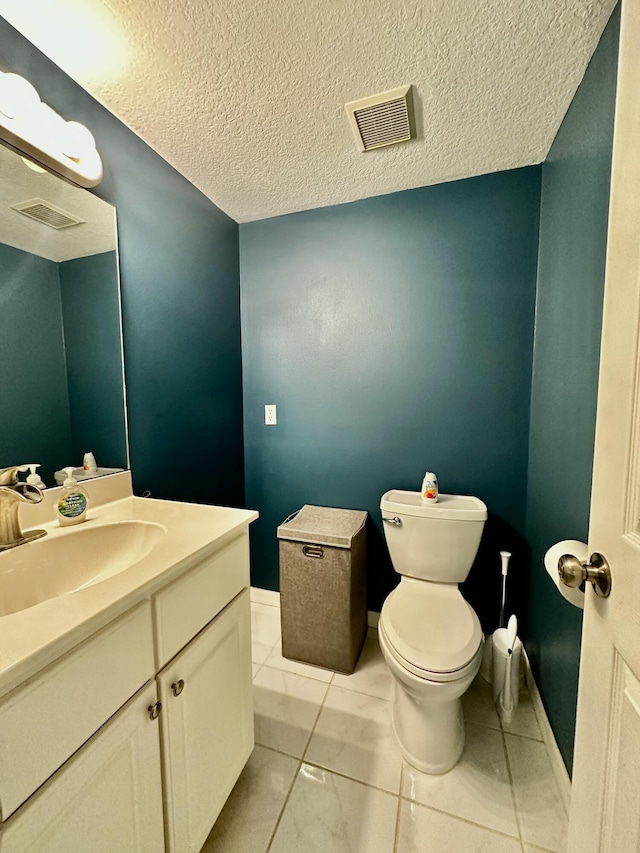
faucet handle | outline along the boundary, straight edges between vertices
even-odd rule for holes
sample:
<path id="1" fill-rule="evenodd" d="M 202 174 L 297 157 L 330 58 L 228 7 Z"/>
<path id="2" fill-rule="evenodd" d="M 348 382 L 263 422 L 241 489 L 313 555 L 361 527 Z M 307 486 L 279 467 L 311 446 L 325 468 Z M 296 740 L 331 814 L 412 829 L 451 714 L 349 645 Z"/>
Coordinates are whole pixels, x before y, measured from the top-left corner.
<path id="1" fill-rule="evenodd" d="M 29 469 L 27 465 L 15 465 L 0 469 L 0 486 L 14 486 L 19 482 L 18 477 L 18 472 L 25 472 Z"/>

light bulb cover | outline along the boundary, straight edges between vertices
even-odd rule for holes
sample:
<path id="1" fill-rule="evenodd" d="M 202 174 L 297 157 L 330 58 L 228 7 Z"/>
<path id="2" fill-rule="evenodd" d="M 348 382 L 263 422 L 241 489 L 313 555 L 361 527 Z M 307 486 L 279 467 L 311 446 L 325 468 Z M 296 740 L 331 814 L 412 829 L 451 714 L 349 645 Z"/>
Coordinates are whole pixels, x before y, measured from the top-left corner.
<path id="1" fill-rule="evenodd" d="M 0 72 L 0 141 L 20 155 L 71 182 L 85 188 L 95 187 L 101 181 L 103 174 L 102 162 L 93 137 L 89 130 L 78 122 L 65 120 L 55 111 L 41 100 L 35 88 L 25 79 L 10 72 Z"/>
<path id="2" fill-rule="evenodd" d="M 14 119 L 31 111 L 38 108 L 41 102 L 36 89 L 25 78 L 11 72 L 4 73 L 0 71 L 0 112 L 9 119 Z"/>

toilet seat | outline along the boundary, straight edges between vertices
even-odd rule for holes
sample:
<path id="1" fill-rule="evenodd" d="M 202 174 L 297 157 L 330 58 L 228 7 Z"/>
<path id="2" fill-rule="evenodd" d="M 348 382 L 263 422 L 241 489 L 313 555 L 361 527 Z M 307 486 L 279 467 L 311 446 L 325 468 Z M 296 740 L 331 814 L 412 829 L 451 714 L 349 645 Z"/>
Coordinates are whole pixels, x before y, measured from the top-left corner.
<path id="1" fill-rule="evenodd" d="M 457 586 L 452 584 L 440 584 L 403 577 L 401 583 L 385 600 L 380 617 L 379 630 L 384 637 L 389 650 L 400 665 L 422 678 L 434 681 L 451 681 L 463 677 L 469 668 L 475 666 L 478 655 L 481 651 L 483 635 L 479 620 L 473 609 L 464 599 Z"/>

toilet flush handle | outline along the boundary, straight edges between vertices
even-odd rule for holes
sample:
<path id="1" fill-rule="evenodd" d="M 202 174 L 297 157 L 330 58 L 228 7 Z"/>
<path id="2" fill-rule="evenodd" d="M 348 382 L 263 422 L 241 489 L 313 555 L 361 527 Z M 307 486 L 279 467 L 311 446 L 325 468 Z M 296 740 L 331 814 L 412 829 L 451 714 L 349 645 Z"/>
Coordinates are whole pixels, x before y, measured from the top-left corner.
<path id="1" fill-rule="evenodd" d="M 396 516 L 392 518 L 384 517 L 382 517 L 382 521 L 397 526 L 401 526 L 402 524 L 402 520 L 398 517 Z"/>

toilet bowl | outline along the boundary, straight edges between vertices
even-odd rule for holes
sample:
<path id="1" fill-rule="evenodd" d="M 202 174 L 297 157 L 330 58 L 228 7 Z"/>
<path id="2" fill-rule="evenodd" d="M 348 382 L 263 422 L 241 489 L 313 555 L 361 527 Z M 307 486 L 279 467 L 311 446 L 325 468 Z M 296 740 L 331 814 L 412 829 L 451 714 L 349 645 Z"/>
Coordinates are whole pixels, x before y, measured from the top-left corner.
<path id="1" fill-rule="evenodd" d="M 442 495 L 437 505 L 424 505 L 420 493 L 394 490 L 383 495 L 381 506 L 385 534 L 394 568 L 401 576 L 400 582 L 383 603 L 378 628 L 381 650 L 395 681 L 392 717 L 394 735 L 401 753 L 411 765 L 426 773 L 439 774 L 447 772 L 458 762 L 464 748 L 464 728 L 461 698 L 480 668 L 484 639 L 478 618 L 457 587 L 467 576 L 477 552 L 487 513 L 485 504 L 475 497 Z"/>

